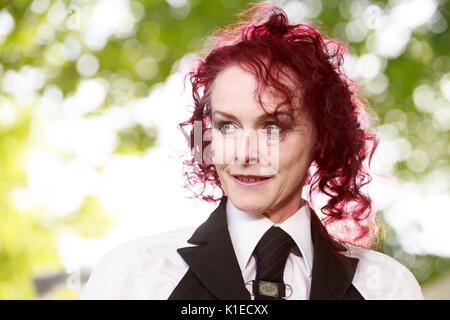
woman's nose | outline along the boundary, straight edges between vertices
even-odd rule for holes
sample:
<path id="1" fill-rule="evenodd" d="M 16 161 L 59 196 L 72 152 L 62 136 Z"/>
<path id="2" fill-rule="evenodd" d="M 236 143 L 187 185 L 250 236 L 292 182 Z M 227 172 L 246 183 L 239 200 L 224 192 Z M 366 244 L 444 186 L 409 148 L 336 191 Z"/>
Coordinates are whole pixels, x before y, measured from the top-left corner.
<path id="1" fill-rule="evenodd" d="M 254 164 L 258 163 L 259 156 L 258 151 L 259 148 L 258 143 L 258 136 L 256 131 L 250 129 L 244 131 L 239 135 L 237 145 L 236 156 L 236 160 L 238 164 Z"/>

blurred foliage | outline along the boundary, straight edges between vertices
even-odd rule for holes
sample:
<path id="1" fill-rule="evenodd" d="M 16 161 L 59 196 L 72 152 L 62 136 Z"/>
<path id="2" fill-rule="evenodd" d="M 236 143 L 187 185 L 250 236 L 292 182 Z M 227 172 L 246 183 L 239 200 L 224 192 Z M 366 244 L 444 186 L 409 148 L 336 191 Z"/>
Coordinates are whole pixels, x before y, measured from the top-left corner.
<path id="1" fill-rule="evenodd" d="M 113 220 L 103 209 L 97 197 L 92 196 L 86 196 L 79 210 L 66 216 L 60 221 L 56 222 L 61 226 L 64 226 L 72 228 L 78 232 L 82 237 L 100 237 L 105 236 L 109 228 L 113 226 Z"/>
<path id="2" fill-rule="evenodd" d="M 119 143 L 116 149 L 116 153 L 121 154 L 138 154 L 143 152 L 149 148 L 153 147 L 156 141 L 157 133 L 156 128 L 151 128 L 147 129 L 140 125 L 137 125 L 133 127 L 119 132 L 118 131 Z"/>
<path id="3" fill-rule="evenodd" d="M 11 202 L 10 195 L 12 188 L 24 181 L 25 177 L 21 163 L 29 132 L 29 118 L 26 114 L 10 128 L 0 128 L 0 209 L 0 299 L 16 299 L 31 298 L 35 296 L 31 284 L 33 275 L 49 268 L 61 268 L 54 238 L 54 230 L 36 220 L 31 213 L 18 211 Z"/>
<path id="4" fill-rule="evenodd" d="M 432 255 L 419 255 L 411 254 L 402 249 L 402 247 L 398 240 L 396 232 L 387 222 L 383 220 L 382 212 L 379 216 L 380 222 L 386 226 L 383 240 L 379 250 L 380 251 L 394 258 L 408 268 L 414 275 L 420 284 L 423 284 L 444 275 L 448 274 L 450 267 L 450 258 L 443 257 Z"/>
<path id="5" fill-rule="evenodd" d="M 122 27 L 104 38 L 104 45 L 89 46 L 85 37 L 86 21 L 93 12 L 97 1 L 69 0 L 60 1 L 0 0 L 0 12 L 7 10 L 14 20 L 14 28 L 4 36 L 0 30 L 0 79 L 9 69 L 18 71 L 25 66 L 40 68 L 46 75 L 45 82 L 34 91 L 40 96 L 50 84 L 57 86 L 66 98 L 72 96 L 81 80 L 100 76 L 108 85 L 107 95 L 98 109 L 83 116 L 88 117 L 100 114 L 113 105 L 122 105 L 133 99 L 146 96 L 153 85 L 164 80 L 174 69 L 174 64 L 187 53 L 202 48 L 201 40 L 215 28 L 234 21 L 234 14 L 244 8 L 247 1 L 239 0 L 208 1 L 204 0 L 174 1 L 154 0 L 129 2 L 132 16 L 116 23 Z M 85 198 L 79 209 L 63 217 L 48 216 L 45 208 L 17 210 L 12 201 L 12 193 L 16 187 L 26 185 L 27 179 L 24 164 L 31 138 L 30 129 L 37 106 L 36 99 L 21 101 L 13 93 L 2 90 L 0 97 L 12 101 L 17 111 L 13 122 L 0 121 L 0 299 L 37 298 L 31 279 L 40 274 L 62 271 L 63 267 L 58 257 L 55 235 L 68 228 L 85 237 L 102 237 L 115 222 L 93 195 Z M 425 150 L 430 158 L 429 165 L 419 171 L 405 160 L 397 163 L 395 168 L 400 178 L 408 180 L 421 177 L 437 166 L 448 165 L 448 131 L 433 130 L 430 114 L 417 109 L 413 100 L 413 91 L 421 84 L 435 85 L 450 69 L 449 44 L 450 32 L 431 32 L 425 27 L 413 31 L 407 49 L 397 57 L 386 60 L 384 72 L 390 82 L 386 91 L 367 96 L 382 122 L 395 125 L 400 134 L 407 138 L 413 149 Z M 331 36 L 349 43 L 349 51 L 358 56 L 368 53 L 367 36 L 358 41 L 351 41 L 346 37 L 345 26 L 353 19 L 351 12 L 354 1 L 321 0 L 321 13 L 311 21 L 319 25 Z M 422 283 L 449 269 L 449 259 L 430 256 L 412 257 L 403 251 L 395 239 L 394 231 L 387 226 L 389 243 L 384 243 L 383 251 L 404 262 Z M 157 133 L 155 128 L 137 125 L 117 132 L 119 142 L 115 150 L 118 155 L 141 153 L 155 144 Z M 76 297 L 73 291 L 63 288 L 54 293 L 53 298 L 68 299 Z M 450 15 L 448 1 L 440 1 L 438 11 L 448 23 Z M 71 55 L 65 51 L 70 46 L 77 54 Z M 133 21 L 131 30 L 125 26 Z M 382 6 L 388 1 L 377 1 Z M 413 268 L 418 265 L 430 267 Z"/>

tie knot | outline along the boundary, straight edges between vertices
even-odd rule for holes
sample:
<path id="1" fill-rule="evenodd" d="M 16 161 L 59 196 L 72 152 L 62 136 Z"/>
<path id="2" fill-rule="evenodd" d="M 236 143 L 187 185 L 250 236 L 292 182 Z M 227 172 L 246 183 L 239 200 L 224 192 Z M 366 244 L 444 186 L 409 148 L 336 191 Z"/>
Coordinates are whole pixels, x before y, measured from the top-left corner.
<path id="1" fill-rule="evenodd" d="M 272 226 L 262 237 L 256 247 L 255 252 L 257 264 L 257 275 L 255 279 L 276 282 L 283 282 L 283 273 L 286 261 L 290 250 L 295 244 L 294 240 L 285 231 L 278 227 Z"/>

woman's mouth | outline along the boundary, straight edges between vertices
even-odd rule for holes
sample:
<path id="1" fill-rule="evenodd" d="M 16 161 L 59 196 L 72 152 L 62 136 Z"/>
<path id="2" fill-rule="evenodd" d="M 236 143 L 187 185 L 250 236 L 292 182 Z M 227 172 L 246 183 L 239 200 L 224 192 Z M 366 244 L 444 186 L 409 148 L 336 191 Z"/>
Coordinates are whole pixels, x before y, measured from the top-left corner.
<path id="1" fill-rule="evenodd" d="M 249 186 L 258 186 L 265 183 L 272 178 L 270 177 L 265 177 L 247 176 L 233 176 L 233 180 L 240 185 Z"/>

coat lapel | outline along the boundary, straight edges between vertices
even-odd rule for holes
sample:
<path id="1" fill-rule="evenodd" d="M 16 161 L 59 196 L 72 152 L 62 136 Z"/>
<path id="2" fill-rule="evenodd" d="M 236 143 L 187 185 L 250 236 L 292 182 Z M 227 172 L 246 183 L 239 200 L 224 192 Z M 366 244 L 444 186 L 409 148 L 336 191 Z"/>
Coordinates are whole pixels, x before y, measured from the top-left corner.
<path id="1" fill-rule="evenodd" d="M 198 245 L 196 246 L 180 248 L 177 251 L 189 266 L 189 270 L 168 299 L 192 299 L 251 300 L 250 294 L 245 286 L 229 234 L 226 216 L 226 205 L 227 197 L 224 196 L 219 205 L 204 223 L 198 227 L 187 243 Z M 326 230 L 313 210 L 311 208 L 311 231 L 314 248 L 314 257 L 310 299 L 345 299 L 346 295 L 360 297 L 359 293 L 351 284 L 359 259 L 347 257 L 339 253 L 346 250 L 344 246 L 331 239 Z"/>
<path id="2" fill-rule="evenodd" d="M 234 299 L 243 300 L 250 300 L 250 295 L 245 286 L 244 282 L 230 238 L 226 218 L 226 204 L 227 198 L 224 197 L 217 208 L 211 214 L 207 220 L 201 225 L 197 229 L 188 241 L 188 243 L 195 244 L 199 246 L 181 248 L 177 250 L 189 266 L 192 272 L 201 283 L 216 299 L 225 300 L 230 300 Z M 194 292 L 186 299 L 196 299 L 195 295 L 204 296 L 205 292 Z"/>
<path id="3" fill-rule="evenodd" d="M 310 300 L 325 299 L 343 299 L 355 297 L 362 298 L 352 284 L 353 279 L 359 259 L 344 256 L 340 252 L 346 251 L 345 247 L 332 239 L 314 211 L 311 208 L 311 231 L 314 250 L 314 256 L 312 274 L 312 279 L 310 295 Z"/>

